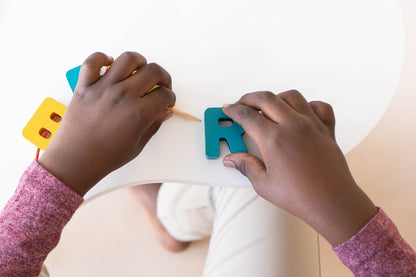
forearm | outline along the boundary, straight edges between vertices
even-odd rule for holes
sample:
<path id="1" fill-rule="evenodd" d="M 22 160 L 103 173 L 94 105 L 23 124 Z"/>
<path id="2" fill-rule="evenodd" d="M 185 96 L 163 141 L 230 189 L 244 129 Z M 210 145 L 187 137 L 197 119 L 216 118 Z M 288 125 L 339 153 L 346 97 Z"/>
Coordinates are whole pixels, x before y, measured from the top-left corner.
<path id="1" fill-rule="evenodd" d="M 0 276 L 38 276 L 42 265 L 48 254 L 58 243 L 62 230 L 73 214 L 83 201 L 81 197 L 61 182 L 48 172 L 36 162 L 33 162 L 22 176 L 18 187 L 14 195 L 8 202 L 0 214 Z"/>
<path id="2" fill-rule="evenodd" d="M 416 253 L 406 242 L 401 236 L 395 225 L 380 208 L 378 213 L 353 237 L 339 246 L 332 248 L 346 266 L 353 272 L 355 276 L 416 276 Z"/>

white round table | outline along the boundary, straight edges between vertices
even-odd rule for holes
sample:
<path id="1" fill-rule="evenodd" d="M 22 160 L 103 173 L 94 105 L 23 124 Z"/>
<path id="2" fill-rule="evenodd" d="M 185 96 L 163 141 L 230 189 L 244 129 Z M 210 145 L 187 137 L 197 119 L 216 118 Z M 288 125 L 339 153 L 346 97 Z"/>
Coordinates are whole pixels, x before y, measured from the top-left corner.
<path id="1" fill-rule="evenodd" d="M 158 62 L 171 73 L 177 98 L 177 107 L 202 118 L 205 109 L 236 101 L 244 93 L 259 90 L 279 92 L 296 88 L 309 100 L 322 100 L 330 103 L 335 110 L 337 122 L 337 139 L 345 154 L 366 137 L 381 117 L 394 93 L 400 77 L 404 54 L 404 31 L 402 15 L 396 0 L 350 0 L 346 1 L 314 0 L 201 1 L 197 0 L 84 1 L 24 1 L 2 0 L 0 4 L 0 28 L 2 63 L 0 69 L 0 87 L 3 97 L 0 105 L 2 158 L 0 164 L 2 183 L 0 193 L 0 206 L 4 205 L 13 192 L 22 173 L 35 156 L 36 148 L 22 137 L 21 131 L 45 97 L 52 97 L 67 106 L 72 95 L 65 78 L 66 71 L 80 64 L 92 52 L 101 51 L 116 57 L 126 50 L 141 52 L 150 61 Z M 152 182 L 185 182 L 208 185 L 249 186 L 248 180 L 235 171 L 222 165 L 222 157 L 229 151 L 223 144 L 219 160 L 205 159 L 203 124 L 174 117 L 165 123 L 138 158 L 105 178 L 86 195 L 87 199 L 122 186 Z M 255 151 L 252 143 L 248 142 L 249 151 Z"/>

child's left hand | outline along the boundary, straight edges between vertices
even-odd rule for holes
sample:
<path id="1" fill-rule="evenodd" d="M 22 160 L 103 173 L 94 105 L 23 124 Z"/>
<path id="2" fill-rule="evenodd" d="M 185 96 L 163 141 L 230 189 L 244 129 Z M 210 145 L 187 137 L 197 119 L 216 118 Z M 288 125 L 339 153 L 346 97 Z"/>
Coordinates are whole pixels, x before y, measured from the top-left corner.
<path id="1" fill-rule="evenodd" d="M 137 156 L 148 141 L 158 129 L 163 121 L 170 117 L 173 113 L 167 108 L 173 106 L 175 102 L 175 95 L 171 90 L 171 77 L 163 68 L 156 64 L 148 64 L 145 58 L 136 52 L 125 52 L 113 62 L 112 58 L 102 53 L 95 53 L 89 56 L 82 65 L 78 83 L 72 99 L 57 133 L 39 160 L 40 164 L 64 183 L 82 196 L 101 179 L 111 172 L 122 166 Z M 100 67 L 112 65 L 104 76 L 100 76 Z M 156 85 L 160 86 L 148 94 L 146 93 Z M 134 70 L 138 71 L 132 76 Z"/>

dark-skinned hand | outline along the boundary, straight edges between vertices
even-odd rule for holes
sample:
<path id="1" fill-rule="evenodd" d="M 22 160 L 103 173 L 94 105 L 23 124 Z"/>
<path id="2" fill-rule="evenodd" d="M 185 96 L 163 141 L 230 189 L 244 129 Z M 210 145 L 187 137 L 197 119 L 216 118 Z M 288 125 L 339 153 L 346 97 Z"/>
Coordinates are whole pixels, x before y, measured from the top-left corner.
<path id="1" fill-rule="evenodd" d="M 148 64 L 143 56 L 134 52 L 125 52 L 115 60 L 102 53 L 95 53 L 89 56 L 82 65 L 77 86 L 73 97 L 56 134 L 39 160 L 40 164 L 64 183 L 82 196 L 92 187 L 105 176 L 135 158 L 164 121 L 171 116 L 172 112 L 166 108 L 174 106 L 175 100 L 175 95 L 171 90 L 171 77 L 162 67 L 153 63 Z M 100 67 L 112 65 L 104 75 L 100 76 Z M 148 93 L 146 93 L 156 85 L 160 86 Z M 134 70 L 138 71 L 132 75 Z"/>
<path id="2" fill-rule="evenodd" d="M 223 111 L 244 128 L 246 132 L 254 141 L 260 150 L 263 160 L 247 153 L 236 153 L 228 155 L 224 158 L 224 164 L 229 167 L 234 167 L 248 177 L 257 193 L 270 202 L 300 218 L 316 230 L 334 246 L 341 244 L 353 236 L 374 216 L 377 211 L 376 207 L 362 190 L 358 187 L 351 174 L 343 154 L 335 140 L 335 118 L 331 106 L 322 102 L 314 102 L 308 103 L 300 93 L 294 90 L 275 95 L 270 92 L 258 92 L 246 94 L 237 103 L 224 106 Z"/>

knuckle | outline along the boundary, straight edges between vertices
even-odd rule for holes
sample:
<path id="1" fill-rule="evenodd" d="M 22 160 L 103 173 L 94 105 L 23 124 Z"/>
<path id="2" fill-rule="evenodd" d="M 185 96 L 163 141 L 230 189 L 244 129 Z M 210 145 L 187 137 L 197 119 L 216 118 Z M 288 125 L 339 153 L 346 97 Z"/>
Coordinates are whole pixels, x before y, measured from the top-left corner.
<path id="1" fill-rule="evenodd" d="M 323 106 L 324 111 L 328 114 L 334 114 L 333 108 L 330 104 L 323 102 L 321 102 Z"/>
<path id="2" fill-rule="evenodd" d="M 284 92 L 278 94 L 279 97 L 284 98 L 292 98 L 303 97 L 301 93 L 298 90 L 292 89 L 291 90 Z"/>
<path id="3" fill-rule="evenodd" d="M 158 76 L 158 79 L 162 79 L 167 78 L 169 79 L 166 81 L 170 82 L 170 75 L 159 65 L 155 63 L 150 63 L 146 65 L 146 70 L 148 70 L 152 76 Z M 163 78 L 160 77 L 163 76 Z"/>
<path id="4" fill-rule="evenodd" d="M 101 52 L 95 52 L 89 56 L 89 59 L 106 58 L 107 57 L 106 54 L 105 54 Z"/>
<path id="5" fill-rule="evenodd" d="M 151 63 L 147 64 L 147 70 L 152 74 L 150 75 L 156 76 L 160 80 L 162 85 L 166 85 L 170 87 L 172 83 L 172 79 L 170 74 L 162 67 L 159 64 L 155 63 Z"/>
<path id="6" fill-rule="evenodd" d="M 161 96 L 159 101 L 161 101 L 163 103 L 169 103 L 167 104 L 173 103 L 176 99 L 176 95 L 170 90 L 166 88 L 162 87 L 160 87 L 158 92 Z"/>
<path id="7" fill-rule="evenodd" d="M 137 53 L 135 52 L 130 51 L 126 51 L 124 52 L 119 56 L 125 58 L 130 59 L 135 57 Z"/>
<path id="8" fill-rule="evenodd" d="M 318 108 L 321 107 L 322 103 L 325 103 L 321 101 L 319 101 L 313 100 L 315 101 L 310 101 L 309 103 L 310 105 Z"/>
<path id="9" fill-rule="evenodd" d="M 98 56 L 96 55 L 101 56 L 107 56 L 102 52 L 97 51 L 92 54 L 90 55 L 93 56 Z"/>
<path id="10" fill-rule="evenodd" d="M 169 90 L 170 103 L 175 103 L 176 101 L 176 95 L 173 91 Z"/>
<path id="11" fill-rule="evenodd" d="M 257 94 L 256 94 L 259 100 L 268 100 L 276 96 L 275 95 L 275 94 L 269 91 L 259 91 L 261 92 L 257 92 Z"/>
<path id="12" fill-rule="evenodd" d="M 312 101 L 311 103 L 318 107 L 319 108 L 323 110 L 325 110 L 332 109 L 331 105 L 328 104 L 328 103 L 321 101 Z"/>
<path id="13" fill-rule="evenodd" d="M 130 61 L 132 60 L 136 60 L 136 61 L 145 63 L 147 62 L 145 58 L 145 57 L 138 53 L 133 51 L 125 51 L 119 56 L 122 57 L 124 58 L 122 59 L 126 59 Z"/>
<path id="14" fill-rule="evenodd" d="M 156 63 L 150 63 L 148 64 L 147 65 L 147 70 L 151 71 L 151 72 L 156 74 L 160 74 L 162 73 L 162 69 L 161 66 Z"/>
<path id="15" fill-rule="evenodd" d="M 95 60 L 99 57 L 99 53 L 95 53 L 91 55 L 83 62 L 82 67 L 86 68 L 90 68 L 91 67 L 95 64 Z"/>
<path id="16" fill-rule="evenodd" d="M 318 111 L 321 117 L 322 117 L 325 119 L 329 120 L 334 117 L 334 113 L 333 109 L 331 105 L 325 102 L 319 101 L 314 101 L 312 103 Z"/>
<path id="17" fill-rule="evenodd" d="M 83 62 L 82 66 L 87 72 L 94 69 L 99 63 L 100 60 L 105 60 L 107 57 L 104 53 L 100 52 L 96 52 L 87 57 L 87 59 Z"/>
<path id="18" fill-rule="evenodd" d="M 300 92 L 299 91 L 295 89 L 292 89 L 288 91 L 289 96 L 290 95 L 297 96 L 297 97 L 302 96 Z"/>
<path id="19" fill-rule="evenodd" d="M 238 106 L 238 108 L 236 110 L 236 115 L 240 120 L 244 120 L 249 118 L 252 117 L 253 113 L 253 110 L 250 108 L 246 106 Z"/>
<path id="20" fill-rule="evenodd" d="M 94 64 L 93 60 L 90 60 L 88 59 L 84 61 L 82 65 L 83 71 L 84 69 L 87 73 L 88 72 L 93 69 L 94 65 Z"/>
<path id="21" fill-rule="evenodd" d="M 172 79 L 171 75 L 167 72 L 165 70 L 166 74 L 165 72 L 166 77 L 165 75 L 166 81 L 167 83 L 172 84 Z"/>

